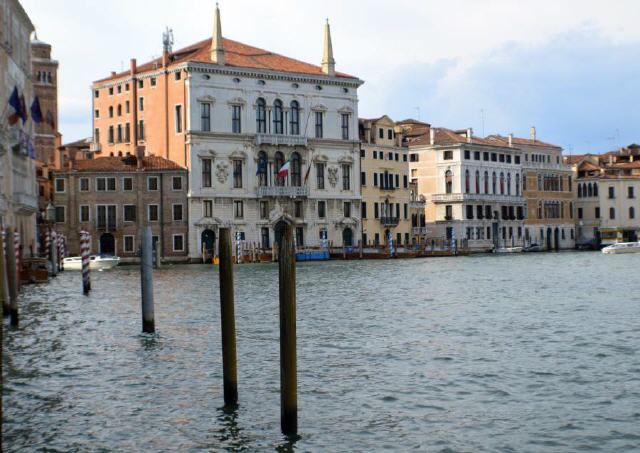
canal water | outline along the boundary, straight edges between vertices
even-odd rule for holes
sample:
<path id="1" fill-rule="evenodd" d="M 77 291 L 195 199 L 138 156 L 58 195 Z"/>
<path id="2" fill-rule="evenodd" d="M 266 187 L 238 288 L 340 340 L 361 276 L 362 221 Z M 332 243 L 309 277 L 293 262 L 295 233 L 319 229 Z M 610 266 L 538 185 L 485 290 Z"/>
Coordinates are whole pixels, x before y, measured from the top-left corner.
<path id="1" fill-rule="evenodd" d="M 311 263 L 298 265 L 299 440 L 284 439 L 279 430 L 279 370 L 277 268 L 274 264 L 236 266 L 236 298 L 240 406 L 234 411 L 223 411 L 217 268 L 203 265 L 169 266 L 155 272 L 156 336 L 140 335 L 139 271 L 135 266 L 93 273 L 93 290 L 89 298 L 81 295 L 80 273 L 67 271 L 47 285 L 27 287 L 21 301 L 21 328 L 13 331 L 5 325 L 4 360 L 4 451 L 90 452 L 315 451 L 535 452 L 640 452 L 640 255 L 610 256 L 588 252 L 374 261 Z"/>

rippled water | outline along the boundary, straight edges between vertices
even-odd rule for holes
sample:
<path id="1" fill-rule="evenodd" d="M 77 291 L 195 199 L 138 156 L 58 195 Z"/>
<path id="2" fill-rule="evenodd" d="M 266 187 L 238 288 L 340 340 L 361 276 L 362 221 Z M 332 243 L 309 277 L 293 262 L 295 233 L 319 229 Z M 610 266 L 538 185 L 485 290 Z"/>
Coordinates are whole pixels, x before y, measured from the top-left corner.
<path id="1" fill-rule="evenodd" d="M 141 336 L 138 268 L 130 267 L 94 274 L 91 297 L 81 296 L 80 274 L 67 271 L 47 285 L 27 287 L 21 301 L 21 329 L 5 328 L 4 359 L 4 426 L 6 451 L 317 451 L 550 452 L 597 451 L 609 452 L 640 451 L 640 255 L 604 256 L 599 253 L 561 253 L 384 261 L 311 263 L 298 265 L 298 351 L 300 439 L 292 444 L 279 433 L 279 374 L 277 268 L 273 265 L 244 265 L 236 267 L 236 297 L 240 407 L 235 411 L 223 412 L 217 268 L 197 265 L 168 267 L 155 272 L 156 336 Z"/>

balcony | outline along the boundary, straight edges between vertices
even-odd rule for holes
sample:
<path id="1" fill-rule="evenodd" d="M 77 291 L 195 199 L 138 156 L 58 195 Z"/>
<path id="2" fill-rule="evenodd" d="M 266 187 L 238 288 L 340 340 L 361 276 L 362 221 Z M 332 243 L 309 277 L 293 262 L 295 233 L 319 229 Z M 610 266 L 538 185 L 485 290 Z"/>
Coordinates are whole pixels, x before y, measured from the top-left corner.
<path id="1" fill-rule="evenodd" d="M 303 136 L 286 135 L 278 134 L 255 134 L 255 144 L 257 145 L 266 144 L 270 145 L 291 146 L 307 146 L 307 137 Z"/>
<path id="2" fill-rule="evenodd" d="M 258 197 L 288 197 L 293 198 L 304 197 L 308 197 L 309 193 L 309 186 L 259 186 L 257 192 Z"/>
<path id="3" fill-rule="evenodd" d="M 412 209 L 424 209 L 426 204 L 427 203 L 423 200 L 413 200 L 409 202 L 409 208 Z"/>
<path id="4" fill-rule="evenodd" d="M 415 236 L 426 236 L 427 234 L 427 228 L 425 227 L 412 227 L 412 235 Z"/>
<path id="5" fill-rule="evenodd" d="M 572 170 L 571 166 L 564 164 L 550 163 L 542 162 L 522 161 L 522 167 L 526 169 L 535 169 L 554 170 L 571 172 Z"/>
<path id="6" fill-rule="evenodd" d="M 29 194 L 22 192 L 16 192 L 13 196 L 13 201 L 18 211 L 27 214 L 35 213 L 38 209 L 38 199 L 35 195 Z"/>
<path id="7" fill-rule="evenodd" d="M 468 201 L 483 202 L 508 203 L 513 203 L 524 204 L 525 202 L 524 198 L 520 195 L 509 195 L 487 194 L 476 194 L 468 193 L 470 194 L 459 193 L 443 194 L 431 194 L 431 201 L 434 203 L 447 203 Z"/>
<path id="8" fill-rule="evenodd" d="M 383 226 L 397 226 L 399 222 L 399 217 L 395 216 L 387 216 L 383 217 L 380 217 L 380 221 Z"/>
<path id="9" fill-rule="evenodd" d="M 397 187 L 393 186 L 381 186 L 383 185 L 379 186 L 379 189 L 385 191 L 392 191 L 397 189 Z"/>

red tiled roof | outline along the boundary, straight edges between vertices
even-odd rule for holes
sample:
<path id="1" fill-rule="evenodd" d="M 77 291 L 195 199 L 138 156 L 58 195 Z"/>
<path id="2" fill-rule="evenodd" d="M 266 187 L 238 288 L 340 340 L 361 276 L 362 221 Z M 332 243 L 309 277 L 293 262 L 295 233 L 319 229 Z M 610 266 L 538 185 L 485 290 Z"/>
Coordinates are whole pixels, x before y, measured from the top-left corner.
<path id="1" fill-rule="evenodd" d="M 598 166 L 590 162 L 586 161 L 585 161 L 578 166 L 578 170 L 587 171 L 592 171 L 599 170 L 602 169 Z"/>
<path id="2" fill-rule="evenodd" d="M 547 147 L 560 148 L 560 146 L 555 145 L 543 142 L 539 140 L 535 140 L 515 137 L 513 137 L 511 142 L 515 145 L 521 145 L 534 146 Z M 497 134 L 493 135 L 487 137 L 487 139 L 494 139 L 503 141 L 508 144 L 508 138 Z"/>
<path id="3" fill-rule="evenodd" d="M 581 161 L 586 155 L 582 154 L 578 155 L 574 155 L 564 156 L 564 162 L 569 165 L 575 164 Z"/>
<path id="4" fill-rule="evenodd" d="M 74 169 L 80 172 L 133 172 L 137 170 L 137 160 L 134 156 L 118 157 L 101 157 L 94 159 L 89 159 L 77 160 L 74 165 Z M 172 161 L 159 156 L 145 156 L 143 159 L 143 164 L 142 166 L 144 170 L 184 170 L 184 168 Z"/>
<path id="5" fill-rule="evenodd" d="M 473 136 L 469 142 L 466 137 L 452 130 L 443 128 L 429 128 L 435 131 L 435 136 L 434 145 L 451 145 L 468 143 L 472 144 L 512 149 L 508 145 L 497 139 L 485 139 Z M 411 141 L 408 146 L 430 145 L 430 133 L 428 130 L 426 133 Z"/>
<path id="6" fill-rule="evenodd" d="M 70 147 L 71 148 L 82 148 L 89 147 L 92 141 L 92 137 L 88 137 L 88 138 L 79 139 L 79 140 L 61 145 L 59 149 Z"/>
<path id="7" fill-rule="evenodd" d="M 321 67 L 304 62 L 225 38 L 223 38 L 223 45 L 225 52 L 225 66 L 259 69 L 322 76 L 327 76 L 322 71 Z M 176 51 L 170 54 L 170 66 L 188 62 L 196 62 L 211 63 L 210 53 L 212 37 Z M 143 72 L 150 71 L 162 66 L 162 58 L 158 58 L 149 62 L 137 66 L 137 72 Z M 129 70 L 97 81 L 102 82 L 119 78 L 129 75 Z M 357 77 L 336 71 L 336 77 L 340 78 L 357 79 Z"/>

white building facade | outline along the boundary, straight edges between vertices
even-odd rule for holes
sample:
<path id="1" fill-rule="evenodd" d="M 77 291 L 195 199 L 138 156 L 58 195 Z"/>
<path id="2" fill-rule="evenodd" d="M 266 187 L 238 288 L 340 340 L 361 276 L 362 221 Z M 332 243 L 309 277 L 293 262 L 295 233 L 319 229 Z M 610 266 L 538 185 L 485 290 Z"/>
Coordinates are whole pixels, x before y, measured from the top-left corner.
<path id="1" fill-rule="evenodd" d="M 225 50 L 222 45 L 219 15 L 217 9 L 210 62 L 188 62 L 183 66 L 187 73 L 186 150 L 189 167 L 189 248 L 191 260 L 196 260 L 217 249 L 218 228 L 229 227 L 245 241 L 269 250 L 275 239 L 275 226 L 282 219 L 294 224 L 297 246 L 321 246 L 324 238 L 335 245 L 356 246 L 360 236 L 361 208 L 357 89 L 363 83 L 358 78 L 335 73 L 328 24 L 325 29 L 325 55 L 321 71 L 312 73 L 230 66 L 225 64 Z M 278 178 L 277 173 L 288 162 L 288 176 Z"/>

